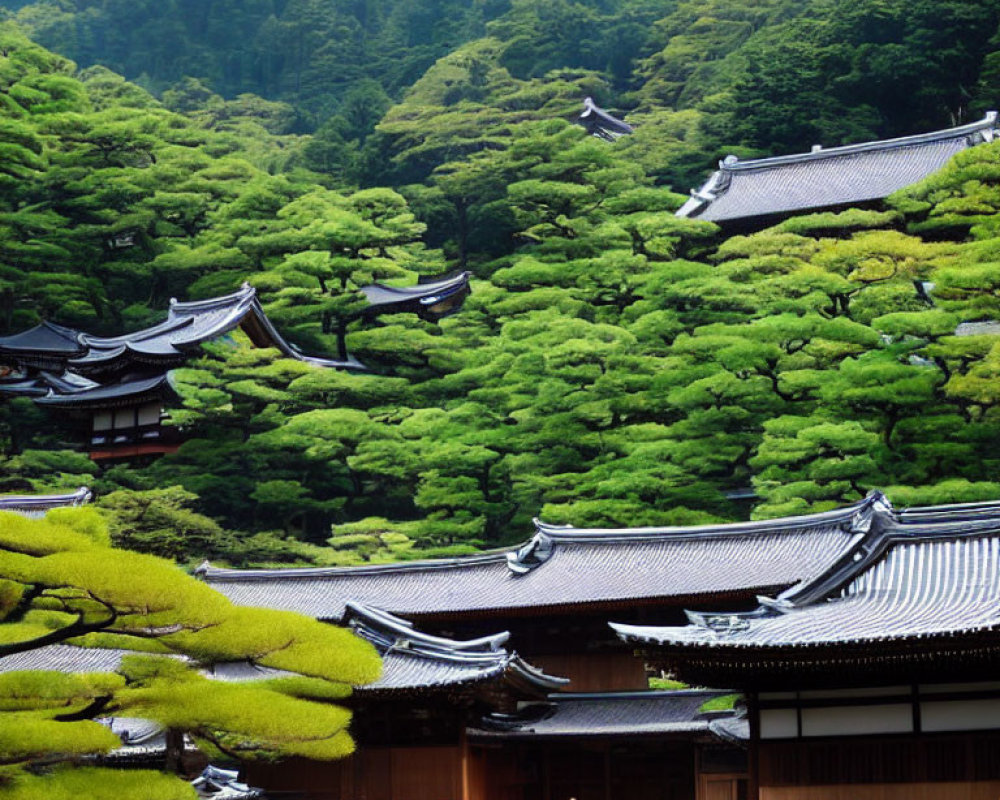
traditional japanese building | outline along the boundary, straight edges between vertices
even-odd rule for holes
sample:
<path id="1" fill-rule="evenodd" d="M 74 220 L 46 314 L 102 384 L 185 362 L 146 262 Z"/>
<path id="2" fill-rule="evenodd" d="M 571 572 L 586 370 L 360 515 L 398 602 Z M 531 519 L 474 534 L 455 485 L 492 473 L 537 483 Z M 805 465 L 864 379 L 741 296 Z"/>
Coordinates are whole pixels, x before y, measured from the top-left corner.
<path id="1" fill-rule="evenodd" d="M 711 800 L 742 797 L 746 789 L 745 722 L 732 708 L 710 710 L 724 692 L 650 692 L 646 665 L 606 627 L 609 615 L 639 623 L 666 618 L 684 623 L 684 606 L 756 608 L 756 595 L 778 592 L 817 575 L 848 551 L 870 523 L 875 497 L 844 509 L 788 519 L 687 528 L 581 529 L 536 523 L 536 534 L 521 547 L 458 558 L 345 568 L 229 570 L 203 565 L 198 574 L 237 604 L 293 610 L 341 624 L 356 624 L 358 607 L 377 606 L 396 616 L 394 637 L 418 627 L 432 636 L 451 640 L 496 641 L 495 630 L 503 628 L 522 659 L 549 674 L 570 678 L 568 685 L 533 698 L 524 696 L 489 710 L 453 700 L 435 700 L 435 708 L 465 707 L 465 759 L 445 759 L 451 782 L 425 794 L 418 787 L 426 780 L 420 760 L 399 772 L 399 783 L 366 789 L 368 799 L 611 800 L 627 789 L 634 800 Z M 258 785 L 278 789 L 295 774 L 306 776 L 294 788 L 310 798 L 361 797 L 360 792 L 333 794 L 328 767 L 302 765 L 301 769 L 249 777 Z M 406 720 L 413 700 L 384 704 L 385 741 L 408 741 Z M 357 714 L 361 732 L 377 715 L 369 705 Z M 365 759 L 367 734 L 362 734 L 358 759 Z M 411 646 L 390 645 L 387 654 L 406 652 Z M 359 701 L 378 684 L 358 691 Z"/>
<path id="2" fill-rule="evenodd" d="M 198 572 L 206 582 L 238 604 L 295 611 L 333 622 L 343 622 L 350 602 L 382 608 L 442 635 L 476 637 L 490 634 L 499 626 L 510 632 L 519 652 L 544 670 L 569 678 L 574 691 L 644 690 L 648 685 L 644 665 L 623 648 L 605 625 L 609 615 L 617 614 L 636 622 L 659 620 L 666 614 L 683 623 L 683 608 L 694 603 L 722 607 L 733 604 L 754 608 L 756 595 L 782 590 L 821 571 L 848 548 L 872 511 L 870 498 L 855 505 L 825 513 L 776 520 L 679 528 L 585 529 L 536 523 L 536 534 L 521 547 L 464 557 L 354 567 L 233 570 L 203 565 Z"/>
<path id="3" fill-rule="evenodd" d="M 996 798 L 1000 790 L 1000 604 L 1000 502 L 897 510 L 877 495 L 869 524 L 847 550 L 816 575 L 771 598 L 762 597 L 756 609 L 720 613 L 693 608 L 688 626 L 614 624 L 616 632 L 646 659 L 687 680 L 746 690 L 749 712 L 751 797 L 763 800 L 851 798 L 889 800 L 919 798 Z"/>
<path id="4" fill-rule="evenodd" d="M 921 180 L 940 169 L 957 153 L 981 143 L 994 141 L 998 127 L 998 113 L 991 110 L 981 121 L 950 129 L 900 138 L 827 148 L 817 145 L 808 153 L 742 161 L 732 154 L 719 163 L 719 168 L 677 212 L 678 216 L 717 222 L 729 231 L 767 227 L 790 215 L 823 210 L 837 211 L 852 207 L 874 207 L 892 193 Z"/>
<path id="5" fill-rule="evenodd" d="M 347 355 L 341 330 L 338 359 L 306 355 L 284 339 L 266 315 L 255 290 L 246 283 L 235 293 L 205 300 L 186 302 L 171 301 L 166 320 L 149 328 L 115 337 L 101 337 L 45 322 L 26 331 L 0 339 L 0 397 L 28 397 L 86 430 L 91 458 L 98 460 L 158 455 L 175 451 L 181 442 L 176 428 L 163 425 L 166 406 L 176 398 L 168 373 L 199 353 L 202 344 L 225 336 L 239 328 L 255 346 L 276 349 L 283 355 L 322 368 L 365 370 L 364 365 Z M 463 272 L 435 282 L 400 288 L 377 284 L 361 289 L 369 302 L 360 314 L 369 319 L 381 314 L 411 312 L 433 321 L 456 311 L 469 291 L 469 273 Z"/>
<path id="6" fill-rule="evenodd" d="M 882 494 L 875 493 L 850 507 L 808 516 L 691 528 L 583 529 L 537 524 L 535 535 L 520 548 L 459 558 L 335 569 L 225 570 L 202 566 L 201 578 L 239 604 L 295 610 L 350 627 L 384 655 L 384 675 L 352 697 L 359 753 L 338 765 L 302 761 L 251 768 L 245 780 L 277 795 L 312 800 L 609 800 L 620 797 L 655 800 L 991 798 L 1000 793 L 1000 608 L 1000 502 L 896 510 Z M 219 680 L 265 680 L 281 673 L 241 663 L 216 666 L 212 675 Z M 649 691 L 648 670 L 660 670 L 694 685 L 724 687 L 716 690 Z M 81 651 L 64 646 L 19 656 L 35 669 Z M 744 693 L 746 704 L 726 702 L 734 691 Z M 115 659 L 112 650 L 85 658 Z M 0 669 L 17 668 L 17 661 L 3 659 Z"/>

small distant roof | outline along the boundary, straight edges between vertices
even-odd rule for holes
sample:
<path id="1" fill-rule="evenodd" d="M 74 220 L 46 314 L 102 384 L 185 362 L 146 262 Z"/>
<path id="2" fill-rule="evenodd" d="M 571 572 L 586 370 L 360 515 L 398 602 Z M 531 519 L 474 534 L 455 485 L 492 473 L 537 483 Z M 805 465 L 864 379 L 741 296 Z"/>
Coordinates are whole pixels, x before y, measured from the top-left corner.
<path id="1" fill-rule="evenodd" d="M 633 133 L 635 128 L 598 107 L 591 97 L 586 97 L 583 102 L 584 108 L 578 119 L 579 124 L 583 125 L 590 134 L 609 141 L 613 141 L 621 136 Z"/>
<path id="2" fill-rule="evenodd" d="M 35 376 L 30 380 L 0 382 L 0 391 L 9 394 L 37 395 L 40 389 L 52 388 L 55 394 L 77 391 L 87 379 L 84 375 L 98 375 L 111 370 L 121 372 L 136 364 L 138 370 L 164 370 L 180 365 L 201 343 L 221 337 L 241 325 L 257 346 L 274 347 L 286 357 L 323 367 L 365 369 L 356 359 L 337 360 L 305 355 L 285 340 L 266 316 L 253 287 L 245 283 L 239 290 L 230 294 L 204 300 L 185 302 L 171 301 L 166 320 L 152 327 L 114 337 L 101 337 L 65 328 L 46 322 L 14 336 L 0 337 L 0 359 L 22 364 L 60 366 L 43 377 Z"/>
<path id="3" fill-rule="evenodd" d="M 462 300 L 469 294 L 471 273 L 467 271 L 461 271 L 452 276 L 429 282 L 403 287 L 397 287 L 376 283 L 360 288 L 370 305 L 361 314 L 371 316 L 383 313 L 413 312 L 426 319 L 435 320 L 455 311 L 459 308 Z"/>
<path id="4" fill-rule="evenodd" d="M 202 565 L 197 574 L 236 604 L 298 611 L 322 619 L 343 619 L 350 600 L 410 616 L 477 614 L 586 606 L 608 607 L 666 600 L 673 603 L 686 598 L 752 597 L 755 593 L 782 589 L 816 574 L 848 549 L 870 518 L 874 495 L 851 506 L 817 514 L 772 520 L 688 527 L 613 529 L 584 529 L 536 522 L 536 535 L 514 551 L 493 551 L 465 557 L 353 567 L 234 570 Z"/>
<path id="5" fill-rule="evenodd" d="M 772 599 L 761 597 L 759 609 L 751 612 L 709 613 L 688 612 L 693 624 L 681 628 L 611 624 L 623 640 L 636 644 L 655 658 L 662 657 L 683 676 L 741 686 L 749 679 L 780 683 L 791 675 L 813 674 L 842 675 L 885 667 L 884 660 L 893 662 L 897 677 L 901 668 L 926 670 L 948 666 L 935 661 L 935 652 L 947 659 L 997 667 L 1000 657 L 1000 502 L 924 507 L 897 512 L 885 500 L 876 508 L 869 531 L 825 570 Z"/>
<path id="6" fill-rule="evenodd" d="M 71 493 L 44 495 L 0 495 L 0 511 L 13 511 L 29 516 L 42 516 L 47 511 L 54 508 L 69 507 L 74 507 L 86 504 L 92 499 L 92 493 L 88 488 L 82 487 Z M 0 660 L 0 669 L 5 664 L 5 660 Z"/>
<path id="7" fill-rule="evenodd" d="M 13 336 L 0 338 L 0 360 L 19 365 L 20 371 L 0 380 L 0 396 L 31 397 L 40 405 L 59 407 L 94 408 L 127 403 L 133 404 L 166 396 L 172 391 L 165 372 L 179 365 L 204 342 L 223 336 L 240 326 L 256 345 L 277 348 L 284 356 L 320 367 L 365 370 L 364 365 L 352 358 L 337 360 L 305 355 L 284 339 L 264 313 L 254 288 L 245 283 L 239 290 L 231 294 L 199 301 L 183 302 L 172 300 L 166 320 L 149 328 L 114 337 L 99 337 L 44 322 L 30 330 Z M 114 382 L 107 382 L 108 373 L 115 376 Z"/>
<path id="8" fill-rule="evenodd" d="M 730 693 L 713 690 L 676 690 L 605 693 L 567 694 L 550 697 L 550 702 L 530 704 L 514 715 L 494 714 L 484 717 L 478 726 L 468 731 L 469 736 L 477 739 L 524 740 L 555 739 L 566 737 L 580 738 L 629 737 L 676 735 L 683 736 L 714 734 L 714 723 L 722 719 L 737 719 L 737 713 L 730 710 L 719 712 L 703 711 L 704 704 Z"/>
<path id="9" fill-rule="evenodd" d="M 951 129 L 905 137 L 824 149 L 819 147 L 808 153 L 743 161 L 732 155 L 720 162 L 719 169 L 677 212 L 677 216 L 720 222 L 793 213 L 884 199 L 896 191 L 921 180 L 944 166 L 956 153 L 980 143 L 993 141 L 997 131 L 998 113 L 992 110 L 980 121 Z"/>

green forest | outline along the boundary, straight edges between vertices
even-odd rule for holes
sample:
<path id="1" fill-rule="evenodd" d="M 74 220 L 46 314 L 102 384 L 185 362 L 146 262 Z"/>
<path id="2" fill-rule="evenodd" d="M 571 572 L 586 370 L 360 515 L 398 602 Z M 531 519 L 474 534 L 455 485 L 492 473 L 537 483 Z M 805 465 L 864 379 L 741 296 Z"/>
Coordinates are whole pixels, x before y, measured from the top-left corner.
<path id="1" fill-rule="evenodd" d="M 172 376 L 181 399 L 170 415 L 186 440 L 177 453 L 146 462 L 95 464 L 53 417 L 23 398 L 0 405 L 0 492 L 39 492 L 91 486 L 115 544 L 188 563 L 337 565 L 464 553 L 525 540 L 533 517 L 582 526 L 642 526 L 772 517 L 833 508 L 882 488 L 898 506 L 1000 497 L 1000 340 L 990 335 L 954 336 L 958 323 L 1000 319 L 1000 142 L 963 151 L 942 172 L 889 198 L 883 208 L 796 216 L 760 232 L 726 237 L 712 224 L 673 215 L 721 157 L 773 155 L 934 130 L 977 119 L 1000 102 L 1000 3 L 990 0 L 580 0 L 252 0 L 46 0 L 0 7 L 0 336 L 46 320 L 108 336 L 161 320 L 171 298 L 200 299 L 254 285 L 274 323 L 306 352 L 337 353 L 333 323 L 358 308 L 358 288 L 377 280 L 401 285 L 463 267 L 474 273 L 472 292 L 460 312 L 435 324 L 402 314 L 348 327 L 347 346 L 369 372 L 321 370 L 235 337 L 212 344 Z M 606 143 L 573 123 L 587 95 L 635 125 L 635 134 Z"/>

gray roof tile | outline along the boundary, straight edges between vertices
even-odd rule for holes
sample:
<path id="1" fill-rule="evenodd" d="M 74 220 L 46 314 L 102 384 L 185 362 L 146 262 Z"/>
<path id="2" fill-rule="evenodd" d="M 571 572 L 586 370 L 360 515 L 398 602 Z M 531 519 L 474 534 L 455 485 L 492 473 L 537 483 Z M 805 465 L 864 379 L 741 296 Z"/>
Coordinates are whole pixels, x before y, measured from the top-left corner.
<path id="1" fill-rule="evenodd" d="M 991 111 L 981 122 L 932 133 L 821 150 L 797 155 L 742 161 L 731 156 L 721 163 L 720 167 L 678 212 L 678 216 L 721 222 L 840 206 L 883 199 L 896 191 L 921 180 L 941 168 L 957 153 L 975 144 L 993 140 L 998 115 Z"/>
<path id="2" fill-rule="evenodd" d="M 664 645 L 674 648 L 778 649 L 820 647 L 958 636 L 967 633 L 1000 632 L 1000 503 L 921 508 L 901 513 L 882 510 L 866 536 L 828 570 L 792 588 L 774 600 L 764 599 L 758 611 L 748 613 L 691 615 L 697 624 L 681 627 L 613 625 L 620 637 L 630 642 Z"/>
<path id="3" fill-rule="evenodd" d="M 35 670 L 69 673 L 106 672 L 118 670 L 124 656 L 134 654 L 132 650 L 88 648 L 69 645 L 49 645 L 26 652 L 4 656 L 0 660 L 0 673 Z"/>
<path id="4" fill-rule="evenodd" d="M 231 294 L 205 300 L 186 302 L 171 301 L 167 320 L 149 328 L 115 337 L 103 337 L 81 334 L 80 341 L 88 349 L 84 355 L 70 360 L 70 367 L 83 370 L 94 369 L 123 357 L 129 357 L 139 361 L 163 361 L 182 359 L 184 354 L 206 341 L 220 337 L 233 330 L 250 317 L 263 333 L 269 345 L 278 348 L 284 356 L 323 366 L 346 367 L 359 367 L 360 363 L 350 360 L 344 362 L 305 356 L 284 340 L 264 313 L 255 290 L 247 283 L 239 290 Z"/>
<path id="5" fill-rule="evenodd" d="M 93 498 L 89 489 L 84 486 L 71 493 L 46 495 L 0 495 L 0 511 L 11 511 L 30 516 L 42 516 L 47 511 L 54 508 L 82 506 Z"/>
<path id="6" fill-rule="evenodd" d="M 322 619 L 341 619 L 350 600 L 404 615 L 446 614 L 631 602 L 635 600 L 733 594 L 785 587 L 816 574 L 850 546 L 870 510 L 871 498 L 855 505 L 822 514 L 776 520 L 683 528 L 581 529 L 540 524 L 534 538 L 514 552 L 493 552 L 470 557 L 345 568 L 230 570 L 203 565 L 198 571 L 205 581 L 237 604 L 298 611 Z"/>
<path id="7" fill-rule="evenodd" d="M 509 636 L 504 633 L 473 640 L 454 640 L 426 634 L 404 620 L 377 609 L 350 603 L 345 620 L 354 633 L 373 644 L 383 659 L 383 672 L 375 682 L 354 688 L 357 695 L 372 695 L 399 692 L 423 691 L 476 684 L 487 681 L 501 681 L 532 696 L 543 696 L 548 692 L 562 687 L 569 681 L 542 673 L 503 646 Z M 260 680 L 288 673 L 241 662 L 216 665 L 209 673 L 215 678 L 228 681 Z"/>

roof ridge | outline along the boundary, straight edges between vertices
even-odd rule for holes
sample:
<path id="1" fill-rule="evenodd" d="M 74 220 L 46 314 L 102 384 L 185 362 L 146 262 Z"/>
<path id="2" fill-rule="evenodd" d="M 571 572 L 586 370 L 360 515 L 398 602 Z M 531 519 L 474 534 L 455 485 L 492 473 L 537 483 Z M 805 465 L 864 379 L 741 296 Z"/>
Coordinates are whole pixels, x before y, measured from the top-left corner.
<path id="1" fill-rule="evenodd" d="M 256 289 L 245 280 L 239 289 L 228 294 L 199 300 L 180 301 L 173 297 L 169 300 L 169 314 L 174 315 L 177 311 L 187 312 L 204 310 L 248 300 L 256 298 Z"/>
<path id="2" fill-rule="evenodd" d="M 508 549 L 496 549 L 465 556 L 456 556 L 438 559 L 426 559 L 357 565 L 321 567 L 284 567 L 249 569 L 214 567 L 207 559 L 195 570 L 195 574 L 207 581 L 245 580 L 279 578 L 283 579 L 292 578 L 308 579 L 340 575 L 354 575 L 381 574 L 387 572 L 403 572 L 434 571 L 452 567 L 501 562 L 506 560 Z"/>
<path id="3" fill-rule="evenodd" d="M 0 510 L 8 510 L 16 508 L 55 507 L 84 505 L 92 500 L 93 494 L 89 488 L 82 486 L 72 492 L 43 495 L 0 495 Z"/>
<path id="4" fill-rule="evenodd" d="M 743 533 L 765 533 L 783 529 L 800 529 L 804 527 L 816 527 L 837 522 L 846 522 L 863 513 L 874 503 L 885 496 L 880 493 L 872 493 L 854 504 L 823 512 L 762 520 L 756 520 L 689 526 L 654 526 L 630 528 L 578 528 L 568 525 L 557 525 L 546 523 L 536 518 L 534 522 L 539 533 L 556 542 L 578 543 L 598 541 L 674 538 L 678 539 L 714 536 L 725 536 Z"/>
<path id="5" fill-rule="evenodd" d="M 808 152 L 740 161 L 734 156 L 729 156 L 719 164 L 720 169 L 727 172 L 748 171 L 796 163 L 800 163 L 853 154 L 929 144 L 970 135 L 989 128 L 997 124 L 1000 114 L 996 111 L 989 111 L 982 120 L 951 128 L 894 138 L 870 141 L 813 150 Z"/>
<path id="6" fill-rule="evenodd" d="M 536 533 L 526 541 L 510 548 L 499 548 L 465 556 L 349 566 L 323 567 L 286 567 L 255 569 L 237 569 L 214 567 L 207 560 L 198 567 L 195 574 L 210 583 L 232 580 L 302 579 L 445 570 L 505 562 L 513 573 L 523 575 L 545 562 L 551 556 L 555 545 L 591 544 L 612 544 L 641 541 L 685 541 L 745 535 L 762 535 L 786 530 L 790 533 L 807 528 L 849 523 L 853 527 L 861 525 L 870 507 L 880 500 L 887 502 L 881 493 L 871 493 L 868 497 L 843 508 L 814 514 L 765 520 L 701 526 L 679 526 L 659 528 L 581 529 L 544 523 L 536 519 Z"/>
<path id="7" fill-rule="evenodd" d="M 415 627 L 411 622 L 378 608 L 349 600 L 345 605 L 345 613 L 340 623 L 348 625 L 360 635 L 366 638 L 374 638 L 391 647 L 402 641 L 407 642 L 406 651 L 433 656 L 442 655 L 480 662 L 504 660 L 510 653 L 502 646 L 509 640 L 510 634 L 506 631 L 470 640 L 458 640 L 429 634 Z"/>
<path id="8" fill-rule="evenodd" d="M 736 693 L 731 689 L 686 688 L 684 689 L 658 690 L 638 690 L 558 693 L 550 698 L 559 701 L 570 701 L 648 699 L 669 699 L 673 697 L 724 696 Z"/>

